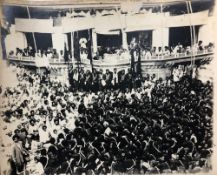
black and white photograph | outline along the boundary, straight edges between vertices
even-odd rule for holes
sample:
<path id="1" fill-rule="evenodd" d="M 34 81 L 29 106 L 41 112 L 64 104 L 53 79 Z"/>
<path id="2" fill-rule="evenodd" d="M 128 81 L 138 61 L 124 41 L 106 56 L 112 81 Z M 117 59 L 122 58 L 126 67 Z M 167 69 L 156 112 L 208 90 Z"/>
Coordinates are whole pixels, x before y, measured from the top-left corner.
<path id="1" fill-rule="evenodd" d="M 178 174 L 206 174 L 213 175 L 217 174 L 217 160 L 215 156 L 214 97 L 215 68 L 214 64 L 216 31 L 215 0 L 92 0 L 88 1 L 68 0 L 0 0 L 1 47 L 0 52 L 0 175 L 105 175 Z"/>

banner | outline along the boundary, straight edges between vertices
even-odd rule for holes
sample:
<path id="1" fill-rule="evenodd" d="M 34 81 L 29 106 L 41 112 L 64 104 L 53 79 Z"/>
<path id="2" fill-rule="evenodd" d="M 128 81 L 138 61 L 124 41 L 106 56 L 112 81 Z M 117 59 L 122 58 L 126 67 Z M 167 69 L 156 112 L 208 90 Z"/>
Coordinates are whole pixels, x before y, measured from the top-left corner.
<path id="1" fill-rule="evenodd" d="M 87 30 L 93 28 L 94 28 L 93 18 L 91 17 L 80 17 L 76 18 L 63 18 L 62 21 L 63 32 L 66 33 L 77 31 L 83 30 Z"/>
<path id="2" fill-rule="evenodd" d="M 29 19 L 19 18 L 15 18 L 15 27 L 16 31 L 26 32 L 30 32 L 45 33 L 53 33 L 53 19 Z"/>
<path id="3" fill-rule="evenodd" d="M 42 58 L 39 57 L 35 58 L 35 61 L 36 67 L 49 67 L 50 63 L 49 64 L 49 59 L 47 58 Z"/>
<path id="4" fill-rule="evenodd" d="M 24 19 L 16 18 L 15 23 L 16 31 L 28 32 L 49 33 L 61 32 L 66 33 L 74 32 L 75 31 L 86 30 L 94 28 L 97 33 L 106 34 L 111 34 L 115 33 L 114 31 L 123 29 L 127 32 L 142 30 L 151 30 L 160 28 L 171 27 L 180 27 L 194 25 L 203 25 L 207 23 L 208 17 L 208 10 L 204 11 L 191 14 L 185 14 L 181 15 L 171 16 L 167 13 L 158 13 L 136 14 L 127 14 L 129 15 L 121 14 L 117 14 L 105 16 L 94 16 L 71 18 L 65 17 L 61 18 L 61 26 L 57 27 L 53 27 L 53 19 Z"/>

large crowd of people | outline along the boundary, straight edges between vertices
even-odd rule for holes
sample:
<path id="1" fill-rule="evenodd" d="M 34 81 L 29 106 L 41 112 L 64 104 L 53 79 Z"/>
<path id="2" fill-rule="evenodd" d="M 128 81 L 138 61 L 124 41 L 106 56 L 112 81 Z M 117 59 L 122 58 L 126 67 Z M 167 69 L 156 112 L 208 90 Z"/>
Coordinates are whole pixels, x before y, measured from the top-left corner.
<path id="1" fill-rule="evenodd" d="M 52 81 L 48 71 L 42 75 L 36 74 L 22 67 L 13 66 L 13 69 L 17 76 L 17 86 L 13 88 L 0 88 L 1 102 L 0 106 L 1 112 L 2 133 L 1 138 L 1 153 L 5 159 L 3 173 L 7 171 L 14 175 L 26 170 L 31 174 L 103 174 L 119 172 L 146 173 L 192 172 L 207 171 L 211 169 L 212 142 L 213 134 L 212 130 L 213 86 L 211 82 L 202 83 L 199 79 L 183 74 L 178 81 L 174 81 L 173 77 L 168 77 L 165 81 L 161 78 L 157 79 L 155 75 L 146 75 L 138 84 L 134 83 L 130 71 L 119 77 L 107 71 L 105 75 L 102 74 L 101 85 L 95 82 L 95 78 L 100 74 L 90 73 L 85 75 L 73 76 L 71 87 Z M 78 87 L 73 86 L 74 81 L 78 81 Z M 114 77 L 118 79 L 116 85 Z"/>

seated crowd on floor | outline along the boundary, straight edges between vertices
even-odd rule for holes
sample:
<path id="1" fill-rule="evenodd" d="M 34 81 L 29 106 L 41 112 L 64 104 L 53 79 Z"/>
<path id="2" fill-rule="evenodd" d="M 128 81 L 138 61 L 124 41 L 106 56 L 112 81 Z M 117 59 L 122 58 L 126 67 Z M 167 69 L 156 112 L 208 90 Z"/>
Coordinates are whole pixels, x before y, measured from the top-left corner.
<path id="1" fill-rule="evenodd" d="M 72 78 L 71 87 L 52 81 L 48 72 L 39 75 L 18 66 L 13 68 L 17 76 L 17 88 L 0 88 L 1 104 L 1 121 L 2 125 L 1 152 L 5 157 L 9 169 L 3 169 L 15 175 L 25 170 L 32 174 L 89 174 L 111 174 L 117 172 L 148 173 L 191 172 L 207 171 L 211 169 L 212 141 L 213 134 L 212 130 L 213 86 L 210 80 L 203 84 L 198 78 L 193 78 L 186 73 L 178 79 L 174 80 L 172 75 L 164 80 L 153 75 L 148 75 L 140 80 L 138 84 L 134 82 L 130 71 L 118 77 L 115 84 L 114 76 L 107 70 L 106 75 L 102 75 L 101 84 L 95 82 L 95 73 L 85 75 L 85 81 L 80 74 L 78 79 Z M 74 85 L 75 80 L 79 82 Z M 88 81 L 88 76 L 92 79 Z"/>

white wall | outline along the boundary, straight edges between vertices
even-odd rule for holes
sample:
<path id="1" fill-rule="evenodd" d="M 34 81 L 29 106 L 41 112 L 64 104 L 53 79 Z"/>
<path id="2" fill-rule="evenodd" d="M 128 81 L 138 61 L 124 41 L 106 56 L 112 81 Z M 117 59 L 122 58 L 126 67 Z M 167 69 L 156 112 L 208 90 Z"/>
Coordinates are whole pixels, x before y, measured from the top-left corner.
<path id="1" fill-rule="evenodd" d="M 23 49 L 27 47 L 27 40 L 25 34 L 21 32 L 17 32 L 16 33 L 15 28 L 13 24 L 10 29 L 10 34 L 7 35 L 5 39 L 6 54 L 7 53 L 8 55 L 10 51 L 14 51 L 15 54 L 16 52 L 16 48 L 18 48 Z"/>

